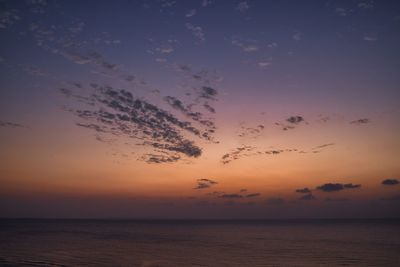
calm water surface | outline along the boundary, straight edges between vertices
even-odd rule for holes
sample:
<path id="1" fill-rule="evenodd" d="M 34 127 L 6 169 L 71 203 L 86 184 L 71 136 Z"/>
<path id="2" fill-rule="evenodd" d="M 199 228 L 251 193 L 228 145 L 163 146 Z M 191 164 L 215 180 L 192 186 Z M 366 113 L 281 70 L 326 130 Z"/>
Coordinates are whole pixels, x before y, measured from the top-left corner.
<path id="1" fill-rule="evenodd" d="M 155 221 L 105 220 L 0 220 L 0 266 L 394 266 L 400 266 L 400 220 L 387 220 L 320 221 L 316 220 L 306 221 Z"/>

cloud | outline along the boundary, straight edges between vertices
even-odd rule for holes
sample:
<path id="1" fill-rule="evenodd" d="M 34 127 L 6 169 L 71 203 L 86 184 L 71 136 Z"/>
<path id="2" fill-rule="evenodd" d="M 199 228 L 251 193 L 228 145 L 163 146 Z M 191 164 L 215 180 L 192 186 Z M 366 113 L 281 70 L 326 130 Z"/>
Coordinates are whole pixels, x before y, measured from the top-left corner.
<path id="1" fill-rule="evenodd" d="M 104 32 L 102 36 L 98 38 L 94 38 L 83 41 L 78 40 L 76 36 L 77 34 L 83 26 L 82 22 L 78 21 L 69 26 L 62 27 L 50 26 L 38 23 L 31 23 L 29 26 L 29 31 L 38 46 L 45 50 L 57 55 L 61 56 L 65 59 L 79 65 L 87 65 L 93 67 L 92 73 L 95 73 L 109 78 L 111 77 L 125 81 L 129 81 L 125 78 L 132 75 L 123 70 L 123 66 L 113 63 L 108 60 L 99 52 L 94 48 L 98 43 L 111 44 L 118 44 L 122 42 L 119 40 L 108 40 L 108 33 Z M 134 80 L 130 80 L 131 83 Z"/>
<path id="2" fill-rule="evenodd" d="M 245 155 L 245 152 L 248 152 L 253 150 L 257 148 L 256 147 L 248 146 L 243 145 L 243 146 L 236 148 L 230 152 L 223 155 L 221 160 L 223 164 L 226 164 L 234 160 L 238 159 Z"/>
<path id="3" fill-rule="evenodd" d="M 310 193 L 305 195 L 304 195 L 299 198 L 299 200 L 303 200 L 307 201 L 308 200 L 312 200 L 317 199 Z"/>
<path id="4" fill-rule="evenodd" d="M 167 62 L 167 59 L 163 58 L 156 58 L 155 61 L 160 63 L 164 63 Z"/>
<path id="5" fill-rule="evenodd" d="M 364 9 L 373 9 L 374 7 L 374 1 L 372 0 L 368 0 L 360 2 L 359 2 L 357 6 L 359 7 L 357 8 Z"/>
<path id="6" fill-rule="evenodd" d="M 384 180 L 383 180 L 381 184 L 386 185 L 398 185 L 400 183 L 398 179 L 386 179 Z"/>
<path id="7" fill-rule="evenodd" d="M 13 9 L 11 10 L 1 10 L 0 13 L 0 29 L 7 29 L 17 21 L 20 20 L 20 16 L 17 15 L 17 10 L 13 10 Z"/>
<path id="8" fill-rule="evenodd" d="M 166 46 L 164 47 L 160 47 L 156 48 L 156 52 L 157 51 L 162 54 L 168 54 L 173 52 L 174 50 L 175 49 L 171 46 Z"/>
<path id="9" fill-rule="evenodd" d="M 203 0 L 201 5 L 203 6 L 201 7 L 206 7 L 212 4 L 212 1 L 210 0 Z"/>
<path id="10" fill-rule="evenodd" d="M 362 118 L 362 119 L 355 120 L 350 122 L 350 124 L 366 124 L 371 122 L 370 119 L 366 118 Z"/>
<path id="11" fill-rule="evenodd" d="M 326 144 L 320 145 L 313 148 L 312 149 L 312 150 L 324 148 L 326 147 L 335 145 L 335 143 L 328 143 Z"/>
<path id="12" fill-rule="evenodd" d="M 359 184 L 355 184 L 350 183 L 346 184 L 343 184 L 343 187 L 349 189 L 359 188 L 362 186 Z"/>
<path id="13" fill-rule="evenodd" d="M 27 126 L 17 123 L 13 122 L 4 121 L 0 121 L 0 127 L 16 128 L 27 128 Z"/>
<path id="14" fill-rule="evenodd" d="M 170 7 L 174 6 L 177 2 L 176 0 L 161 0 L 161 6 L 164 7 Z"/>
<path id="15" fill-rule="evenodd" d="M 278 44 L 275 42 L 271 42 L 273 43 L 270 43 L 266 46 L 269 48 L 274 48 L 278 47 Z"/>
<path id="16" fill-rule="evenodd" d="M 153 164 L 166 163 L 170 163 L 177 162 L 179 159 L 180 161 L 180 156 L 176 155 L 170 155 L 168 156 L 164 155 L 150 154 L 146 154 L 141 157 L 141 160 L 145 161 L 148 163 Z"/>
<path id="17" fill-rule="evenodd" d="M 170 96 L 165 96 L 164 99 L 171 107 L 179 111 L 183 114 L 188 118 L 192 120 L 197 122 L 204 127 L 204 131 L 203 136 L 206 139 L 211 141 L 212 139 L 211 135 L 215 130 L 216 128 L 214 123 L 212 120 L 204 118 L 204 114 L 200 112 L 196 112 L 192 110 L 194 104 L 189 105 L 185 105 L 182 101 L 174 97 Z M 207 103 L 203 104 L 207 110 L 212 113 L 215 113 L 215 109 L 212 107 Z"/>
<path id="18" fill-rule="evenodd" d="M 310 193 L 311 193 L 311 190 L 309 188 L 305 187 L 305 188 L 295 190 L 295 192 L 300 193 L 305 193 L 303 194 Z"/>
<path id="19" fill-rule="evenodd" d="M 286 119 L 285 122 L 276 122 L 275 125 L 282 127 L 282 130 L 286 131 L 291 129 L 295 129 L 295 127 L 301 123 L 305 122 L 305 121 L 304 117 L 297 115 L 295 116 L 291 116 Z"/>
<path id="20" fill-rule="evenodd" d="M 70 27 L 69 26 L 69 31 L 72 33 L 76 34 L 82 32 L 85 25 L 85 23 L 81 21 L 78 22 Z M 115 43 L 120 43 L 119 41 Z"/>
<path id="21" fill-rule="evenodd" d="M 200 97 L 207 99 L 210 99 L 215 100 L 215 98 L 218 94 L 218 91 L 216 89 L 209 86 L 202 86 L 201 89 Z"/>
<path id="22" fill-rule="evenodd" d="M 195 188 L 193 189 L 204 189 L 209 188 L 214 185 L 219 183 L 215 181 L 210 179 L 204 178 L 200 179 L 197 179 L 197 184 Z"/>
<path id="23" fill-rule="evenodd" d="M 320 190 L 324 192 L 331 192 L 340 191 L 346 189 L 350 189 L 359 188 L 362 186 L 359 184 L 354 184 L 350 183 L 346 184 L 334 183 L 328 183 L 317 187 L 316 189 Z"/>
<path id="24" fill-rule="evenodd" d="M 187 65 L 179 64 L 175 64 L 174 67 L 180 74 L 184 74 L 190 81 L 190 87 L 187 88 L 191 91 L 185 94 L 188 96 L 193 96 L 194 99 L 187 105 L 187 109 L 191 111 L 195 108 L 202 108 L 209 113 L 215 114 L 216 110 L 213 105 L 217 100 L 218 102 L 219 92 L 217 88 L 218 83 L 222 81 L 224 78 L 214 71 L 203 70 L 199 71 L 194 71 L 191 66 Z M 212 121 L 209 118 L 208 121 Z"/>
<path id="25" fill-rule="evenodd" d="M 203 30 L 202 27 L 198 26 L 195 26 L 190 23 L 186 23 L 185 25 L 187 29 L 191 31 L 193 36 L 200 41 L 203 42 L 205 41 L 205 35 Z"/>
<path id="26" fill-rule="evenodd" d="M 206 103 L 203 104 L 203 107 L 207 110 L 212 113 L 215 113 L 216 112 L 215 108 L 210 105 L 206 102 Z"/>
<path id="27" fill-rule="evenodd" d="M 245 123 L 240 123 L 240 131 L 238 134 L 239 137 L 243 137 L 254 138 L 254 139 L 260 136 L 263 131 L 264 131 L 265 127 L 265 126 L 260 124 L 255 127 L 246 127 Z"/>
<path id="28" fill-rule="evenodd" d="M 202 151 L 199 147 L 195 146 L 192 141 L 187 140 L 183 140 L 181 143 L 177 144 L 163 144 L 155 142 L 151 143 L 152 142 L 145 142 L 144 144 L 150 145 L 154 147 L 155 148 L 160 149 L 164 151 L 169 151 L 181 153 L 186 155 L 190 157 L 198 157 L 201 155 Z"/>
<path id="29" fill-rule="evenodd" d="M 258 46 L 254 45 L 246 45 L 248 46 L 243 46 L 242 48 L 244 52 L 254 52 L 259 50 Z"/>
<path id="30" fill-rule="evenodd" d="M 364 35 L 363 40 L 366 41 L 373 42 L 377 40 L 377 37 L 373 35 Z"/>
<path id="31" fill-rule="evenodd" d="M 292 36 L 293 40 L 298 41 L 302 40 L 303 38 L 303 34 L 300 32 L 295 32 Z"/>
<path id="32" fill-rule="evenodd" d="M 265 68 L 273 64 L 270 62 L 268 62 L 264 61 L 266 62 L 258 62 L 257 65 L 261 68 Z"/>
<path id="33" fill-rule="evenodd" d="M 329 147 L 335 145 L 335 143 L 326 143 L 328 144 L 323 144 L 312 148 L 311 151 L 308 152 L 304 151 L 302 152 L 305 153 L 318 153 L 323 152 L 321 151 L 327 147 Z"/>
<path id="34" fill-rule="evenodd" d="M 286 121 L 293 124 L 298 124 L 302 122 L 304 122 L 304 118 L 301 116 L 292 116 L 288 118 L 287 117 Z"/>
<path id="35" fill-rule="evenodd" d="M 290 149 L 268 150 L 259 150 L 258 151 L 256 147 L 245 145 L 240 146 L 242 147 L 238 147 L 223 155 L 221 159 L 222 164 L 227 164 L 234 160 L 236 160 L 240 159 L 244 157 L 256 156 L 265 155 L 276 155 L 280 154 L 284 152 L 293 152 L 298 150 L 296 149 Z"/>
<path id="36" fill-rule="evenodd" d="M 69 109 L 69 111 L 81 119 L 88 122 L 76 124 L 79 126 L 94 130 L 99 133 L 114 136 L 142 140 L 141 145 L 152 147 L 155 151 L 163 153 L 165 155 L 157 155 L 153 153 L 140 158 L 151 163 L 173 162 L 179 160 L 181 155 L 194 158 L 199 157 L 202 153 L 202 149 L 191 140 L 187 138 L 185 132 L 199 138 L 209 140 L 209 132 L 197 128 L 190 122 L 180 120 L 170 113 L 140 98 L 134 97 L 132 93 L 123 89 L 115 89 L 110 86 L 101 86 L 97 84 L 91 84 L 91 88 L 95 90 L 87 96 L 83 96 L 76 94 L 64 89 L 62 93 L 70 98 L 75 99 L 87 105 L 88 109 Z M 182 107 L 174 102 L 178 109 Z"/>
<path id="37" fill-rule="evenodd" d="M 317 187 L 316 189 L 326 192 L 331 192 L 343 190 L 344 188 L 342 184 L 338 184 L 328 183 Z"/>
<path id="38" fill-rule="evenodd" d="M 48 5 L 47 0 L 28 0 L 27 3 L 30 8 L 29 10 L 33 13 L 43 14 L 46 13 L 46 9 L 47 5 Z"/>
<path id="39" fill-rule="evenodd" d="M 222 191 L 214 191 L 209 193 L 208 193 L 205 195 L 214 196 L 218 196 L 226 193 Z"/>
<path id="40" fill-rule="evenodd" d="M 249 5 L 247 1 L 241 1 L 243 2 L 239 2 L 236 8 L 238 10 L 241 12 L 244 12 L 248 10 L 249 9 Z"/>
<path id="41" fill-rule="evenodd" d="M 247 53 L 251 52 L 255 52 L 259 50 L 258 42 L 257 41 L 253 39 L 243 38 L 239 36 L 233 36 L 232 39 L 231 43 L 235 46 L 241 48 L 242 51 Z"/>
<path id="42" fill-rule="evenodd" d="M 206 182 L 210 184 L 217 184 L 219 183 L 215 181 L 210 179 L 204 178 L 200 179 L 197 180 L 201 182 Z"/>
<path id="43" fill-rule="evenodd" d="M 270 197 L 272 198 L 268 198 L 266 203 L 269 205 L 281 205 L 285 203 L 285 200 L 281 198 L 277 197 Z"/>
<path id="44" fill-rule="evenodd" d="M 50 75 L 45 71 L 35 66 L 24 64 L 20 64 L 22 65 L 18 65 L 22 68 L 22 70 L 31 75 L 41 77 L 46 77 Z"/>
<path id="45" fill-rule="evenodd" d="M 340 16 L 347 16 L 348 12 L 349 12 L 346 8 L 340 7 L 339 7 L 335 9 L 335 12 Z"/>
<path id="46" fill-rule="evenodd" d="M 186 18 L 187 16 L 187 18 L 195 16 L 197 12 L 196 9 L 192 9 L 188 11 L 185 15 Z"/>

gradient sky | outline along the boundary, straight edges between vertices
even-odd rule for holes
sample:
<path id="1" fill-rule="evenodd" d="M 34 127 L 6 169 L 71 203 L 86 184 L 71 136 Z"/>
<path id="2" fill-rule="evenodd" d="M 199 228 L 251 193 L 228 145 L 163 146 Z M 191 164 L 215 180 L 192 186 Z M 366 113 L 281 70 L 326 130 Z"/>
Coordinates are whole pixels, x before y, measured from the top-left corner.
<path id="1" fill-rule="evenodd" d="M 247 1 L 202 0 L 116 1 L 71 1 L 27 0 L 23 1 L 0 1 L 0 85 L 0 217 L 72 217 L 177 218 L 299 218 L 396 217 L 400 211 L 400 5 L 398 1 L 351 0 L 345 1 Z"/>

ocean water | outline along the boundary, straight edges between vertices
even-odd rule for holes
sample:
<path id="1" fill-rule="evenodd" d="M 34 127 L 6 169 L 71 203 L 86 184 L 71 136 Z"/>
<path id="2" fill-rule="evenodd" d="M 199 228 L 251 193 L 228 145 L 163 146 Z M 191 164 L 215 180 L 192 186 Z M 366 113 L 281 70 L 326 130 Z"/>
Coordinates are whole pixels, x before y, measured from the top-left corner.
<path id="1" fill-rule="evenodd" d="M 400 266 L 400 220 L 308 220 L 274 221 L 171 221 L 97 220 L 0 220 L 0 266 L 394 266 Z"/>

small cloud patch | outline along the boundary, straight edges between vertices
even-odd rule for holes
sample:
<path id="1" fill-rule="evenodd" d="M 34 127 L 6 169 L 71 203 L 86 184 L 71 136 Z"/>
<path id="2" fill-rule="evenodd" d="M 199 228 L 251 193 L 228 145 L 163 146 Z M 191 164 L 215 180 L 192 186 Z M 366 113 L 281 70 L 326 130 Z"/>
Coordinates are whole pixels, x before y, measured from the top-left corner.
<path id="1" fill-rule="evenodd" d="M 382 181 L 382 184 L 385 185 L 390 185 L 388 186 L 393 185 L 398 185 L 400 183 L 398 179 L 386 179 Z"/>
<path id="2" fill-rule="evenodd" d="M 209 188 L 214 185 L 219 183 L 215 181 L 210 179 L 204 178 L 200 179 L 197 179 L 197 184 L 195 188 L 193 189 L 204 189 Z"/>

